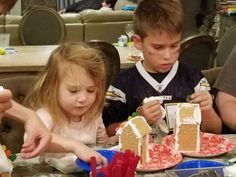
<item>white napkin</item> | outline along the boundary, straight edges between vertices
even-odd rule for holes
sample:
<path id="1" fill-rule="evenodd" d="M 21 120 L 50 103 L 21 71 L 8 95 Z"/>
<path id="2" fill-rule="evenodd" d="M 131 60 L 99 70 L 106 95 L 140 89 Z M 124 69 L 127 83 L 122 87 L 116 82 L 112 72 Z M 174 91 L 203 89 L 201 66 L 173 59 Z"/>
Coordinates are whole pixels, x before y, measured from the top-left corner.
<path id="1" fill-rule="evenodd" d="M 0 143 L 0 172 L 7 172 L 11 173 L 13 168 L 13 165 L 12 164 L 8 159 Z"/>
<path id="2" fill-rule="evenodd" d="M 162 116 L 157 122 L 157 124 L 162 132 L 167 133 L 165 134 L 169 133 L 169 129 L 164 119 L 166 115 L 166 112 L 164 108 L 162 107 L 164 106 L 161 106 Z M 147 103 L 147 102 L 155 100 L 159 101 L 160 104 L 164 103 L 163 102 L 163 97 L 159 96 L 151 96 L 153 97 L 145 98 L 144 97 L 143 103 Z"/>
<path id="3" fill-rule="evenodd" d="M 75 154 L 70 153 L 63 157 L 59 158 L 53 157 L 49 157 L 45 158 L 45 162 L 46 162 L 51 166 L 62 172 L 67 174 L 72 173 L 84 171 L 84 170 L 79 168 L 76 164 L 75 162 L 77 158 Z"/>
<path id="4" fill-rule="evenodd" d="M 234 164 L 230 166 L 227 166 L 223 168 L 224 176 L 230 176 L 235 177 L 236 175 L 236 164 Z"/>

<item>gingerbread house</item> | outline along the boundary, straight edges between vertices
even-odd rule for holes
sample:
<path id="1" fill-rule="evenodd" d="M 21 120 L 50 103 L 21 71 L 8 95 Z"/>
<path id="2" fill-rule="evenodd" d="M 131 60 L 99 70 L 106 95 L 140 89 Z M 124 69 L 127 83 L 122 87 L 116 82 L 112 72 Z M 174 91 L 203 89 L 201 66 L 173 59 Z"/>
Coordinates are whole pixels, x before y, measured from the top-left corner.
<path id="1" fill-rule="evenodd" d="M 117 135 L 119 136 L 119 146 L 121 151 L 125 151 L 127 149 L 134 151 L 136 154 L 140 156 L 140 164 L 144 164 L 148 162 L 150 158 L 149 157 L 148 142 L 149 144 L 149 133 L 151 132 L 151 128 L 146 121 L 144 117 L 140 116 L 137 116 L 133 118 L 124 123 L 117 131 Z"/>
<path id="2" fill-rule="evenodd" d="M 200 150 L 200 134 L 201 114 L 199 104 L 185 103 L 181 103 L 177 104 L 176 118 L 175 137 L 175 149 L 181 152 L 196 152 Z"/>
<path id="3" fill-rule="evenodd" d="M 0 146 L 0 176 L 3 177 L 11 177 L 11 174 L 13 167 L 12 163 L 10 162 L 6 156 L 6 155 L 1 145 Z"/>

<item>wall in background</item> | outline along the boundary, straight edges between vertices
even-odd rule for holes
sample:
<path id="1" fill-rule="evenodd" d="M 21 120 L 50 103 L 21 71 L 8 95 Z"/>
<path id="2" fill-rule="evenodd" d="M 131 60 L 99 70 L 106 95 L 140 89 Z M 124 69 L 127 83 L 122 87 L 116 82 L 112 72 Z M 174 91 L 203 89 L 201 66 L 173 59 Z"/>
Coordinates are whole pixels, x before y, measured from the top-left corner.
<path id="1" fill-rule="evenodd" d="M 49 7 L 55 9 L 57 9 L 56 0 L 21 0 L 21 10 L 22 14 L 29 8 L 33 6 L 44 6 Z"/>
<path id="2" fill-rule="evenodd" d="M 32 7 L 33 5 L 37 5 L 50 7 L 58 11 L 59 11 L 64 8 L 71 4 L 73 4 L 73 3 L 81 0 L 18 0 L 15 5 L 9 13 L 9 14 L 16 15 L 22 15 L 27 9 L 28 8 Z"/>
<path id="3" fill-rule="evenodd" d="M 18 0 L 15 5 L 11 10 L 9 13 L 9 14 L 16 15 L 21 15 L 21 0 Z"/>

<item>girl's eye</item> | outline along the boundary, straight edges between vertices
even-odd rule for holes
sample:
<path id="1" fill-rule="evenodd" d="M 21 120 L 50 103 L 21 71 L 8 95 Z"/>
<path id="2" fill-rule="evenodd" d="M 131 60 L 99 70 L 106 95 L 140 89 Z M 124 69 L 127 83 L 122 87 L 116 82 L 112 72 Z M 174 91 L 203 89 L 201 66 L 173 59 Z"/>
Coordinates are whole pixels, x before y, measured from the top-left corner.
<path id="1" fill-rule="evenodd" d="M 94 93 L 95 91 L 95 89 L 89 89 L 88 92 L 90 93 Z"/>
<path id="2" fill-rule="evenodd" d="M 68 91 L 71 93 L 76 93 L 78 91 L 76 89 L 72 89 Z"/>

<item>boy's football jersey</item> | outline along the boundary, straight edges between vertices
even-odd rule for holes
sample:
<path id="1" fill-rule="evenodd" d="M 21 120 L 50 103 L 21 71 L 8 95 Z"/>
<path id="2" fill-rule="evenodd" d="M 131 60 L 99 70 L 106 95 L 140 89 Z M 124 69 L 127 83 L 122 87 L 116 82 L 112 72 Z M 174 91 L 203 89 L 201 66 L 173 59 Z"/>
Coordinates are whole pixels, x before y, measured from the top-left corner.
<path id="1" fill-rule="evenodd" d="M 197 91 L 202 90 L 210 90 L 209 84 L 202 74 L 197 68 L 191 67 L 177 61 L 176 62 L 168 73 L 148 73 L 144 68 L 140 60 L 134 67 L 133 67 L 121 72 L 113 84 L 109 88 L 106 95 L 106 104 L 103 112 L 103 116 L 104 122 L 106 126 L 114 122 L 120 122 L 126 120 L 128 116 L 135 112 L 137 108 L 142 104 L 145 97 L 158 96 L 163 96 L 163 104 L 166 103 L 187 102 L 186 101 L 187 96 L 192 94 Z M 162 80 L 158 81 L 158 75 L 162 75 Z"/>

